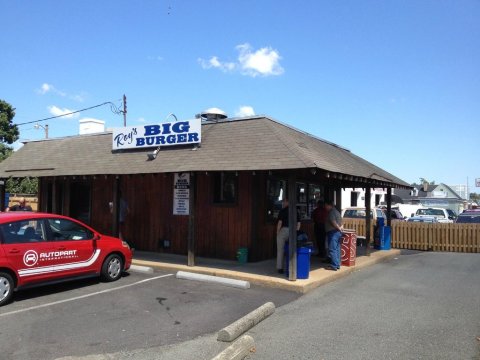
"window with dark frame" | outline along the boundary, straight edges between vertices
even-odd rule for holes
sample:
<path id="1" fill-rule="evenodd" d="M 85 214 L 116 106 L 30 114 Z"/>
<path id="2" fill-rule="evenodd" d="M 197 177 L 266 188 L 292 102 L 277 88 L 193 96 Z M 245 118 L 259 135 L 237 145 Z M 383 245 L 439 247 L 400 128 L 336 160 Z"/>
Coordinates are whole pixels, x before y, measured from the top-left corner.
<path id="1" fill-rule="evenodd" d="M 380 204 L 382 196 L 381 194 L 376 194 L 375 197 L 375 206 L 378 206 Z"/>
<path id="2" fill-rule="evenodd" d="M 322 197 L 323 189 L 320 185 L 309 183 L 301 183 L 296 183 L 297 207 L 298 212 L 300 215 L 300 220 L 309 220 L 318 200 Z M 278 214 L 282 207 L 282 201 L 287 195 L 287 180 L 272 177 L 268 179 L 267 186 L 267 209 L 266 220 L 269 222 L 276 221 Z"/>
<path id="3" fill-rule="evenodd" d="M 353 207 L 357 207 L 358 205 L 358 199 L 359 193 L 357 192 L 353 192 L 352 190 L 351 195 L 350 206 Z"/>
<path id="4" fill-rule="evenodd" d="M 234 204 L 237 202 L 238 192 L 238 177 L 235 172 L 222 172 L 220 173 L 215 173 L 213 177 L 214 179 L 214 203 L 221 204 Z"/>

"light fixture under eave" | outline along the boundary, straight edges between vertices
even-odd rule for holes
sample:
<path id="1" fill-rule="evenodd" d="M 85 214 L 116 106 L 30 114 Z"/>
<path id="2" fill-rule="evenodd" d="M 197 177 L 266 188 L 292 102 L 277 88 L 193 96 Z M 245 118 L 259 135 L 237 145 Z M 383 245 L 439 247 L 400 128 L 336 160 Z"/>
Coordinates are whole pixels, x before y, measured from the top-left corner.
<path id="1" fill-rule="evenodd" d="M 148 159 L 150 161 L 154 160 L 155 158 L 156 160 L 157 155 L 161 148 L 162 147 L 159 147 L 157 148 L 152 152 L 147 153 Z"/>

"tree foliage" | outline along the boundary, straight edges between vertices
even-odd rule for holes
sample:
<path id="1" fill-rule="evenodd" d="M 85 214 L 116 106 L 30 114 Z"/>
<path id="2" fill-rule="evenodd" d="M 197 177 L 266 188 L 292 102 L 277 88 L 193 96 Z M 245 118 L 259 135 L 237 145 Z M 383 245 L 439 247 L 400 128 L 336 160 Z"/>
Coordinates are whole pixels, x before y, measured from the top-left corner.
<path id="1" fill-rule="evenodd" d="M 472 200 L 474 201 L 478 204 L 480 201 L 480 194 L 476 193 L 471 193 L 469 194 L 470 200 Z"/>
<path id="2" fill-rule="evenodd" d="M 7 180 L 6 185 L 6 192 L 13 194 L 29 194 L 33 195 L 38 193 L 38 178 L 32 177 L 28 177 L 20 179 L 15 179 L 11 178 Z"/>
<path id="3" fill-rule="evenodd" d="M 0 162 L 4 160 L 13 153 L 13 149 L 7 145 L 11 144 L 17 140 L 19 136 L 19 131 L 17 126 L 12 123 L 15 113 L 15 108 L 5 101 L 0 99 Z M 38 179 L 36 178 L 27 177 L 20 179 L 8 179 L 6 183 L 6 192 L 14 194 L 37 194 L 38 190 Z"/>
<path id="4" fill-rule="evenodd" d="M 3 143 L 11 144 L 17 140 L 19 136 L 19 131 L 17 126 L 12 123 L 13 118 L 15 115 L 15 110 L 10 104 L 5 101 L 0 99 L 0 142 Z"/>

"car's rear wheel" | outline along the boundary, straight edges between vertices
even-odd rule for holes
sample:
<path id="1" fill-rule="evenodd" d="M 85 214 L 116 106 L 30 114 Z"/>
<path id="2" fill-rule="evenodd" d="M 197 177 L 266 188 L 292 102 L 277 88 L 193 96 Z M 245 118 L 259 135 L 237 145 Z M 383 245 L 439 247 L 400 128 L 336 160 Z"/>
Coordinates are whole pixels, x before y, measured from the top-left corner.
<path id="1" fill-rule="evenodd" d="M 11 275 L 5 272 L 0 272 L 0 306 L 4 305 L 10 301 L 13 295 L 14 285 L 14 281 Z"/>
<path id="2" fill-rule="evenodd" d="M 116 254 L 112 254 L 107 257 L 102 266 L 101 276 L 103 280 L 109 282 L 117 280 L 121 277 L 123 269 L 123 261 L 120 255 Z"/>

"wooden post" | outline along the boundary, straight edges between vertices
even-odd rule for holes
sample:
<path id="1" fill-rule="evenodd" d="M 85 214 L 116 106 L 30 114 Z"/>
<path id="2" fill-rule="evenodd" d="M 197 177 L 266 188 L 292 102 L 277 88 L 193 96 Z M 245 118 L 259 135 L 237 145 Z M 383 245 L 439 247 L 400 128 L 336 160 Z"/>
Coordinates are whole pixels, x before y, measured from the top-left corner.
<path id="1" fill-rule="evenodd" d="M 259 172 L 252 174 L 251 185 L 251 236 L 250 234 L 251 241 L 250 248 L 250 252 L 249 256 L 251 261 L 255 261 L 259 258 L 258 245 L 258 229 L 260 220 L 259 219 L 259 200 L 261 197 L 260 193 L 261 185 L 260 180 L 261 176 Z"/>
<path id="2" fill-rule="evenodd" d="M 57 186 L 56 177 L 53 177 L 52 184 L 52 213 L 57 214 Z"/>
<path id="3" fill-rule="evenodd" d="M 335 204 L 337 209 L 341 214 L 342 210 L 342 190 L 341 188 L 337 188 L 335 191 Z"/>
<path id="4" fill-rule="evenodd" d="M 119 233 L 119 216 L 120 198 L 120 180 L 119 176 L 115 176 L 113 180 L 113 195 L 112 204 L 112 232 L 113 236 L 118 237 Z"/>
<path id="5" fill-rule="evenodd" d="M 288 180 L 288 190 L 289 212 L 288 216 L 289 222 L 289 281 L 296 281 L 297 277 L 297 220 L 298 222 L 297 215 L 296 181 L 296 177 L 295 170 L 291 170 Z"/>
<path id="6" fill-rule="evenodd" d="M 387 203 L 387 226 L 391 227 L 391 208 L 392 202 L 391 198 L 392 192 L 392 188 L 387 188 L 387 193 L 386 197 Z"/>
<path id="7" fill-rule="evenodd" d="M 70 203 L 71 195 L 71 181 L 69 176 L 65 181 L 64 200 L 64 208 L 63 215 L 68 216 L 70 216 L 70 207 L 71 201 Z"/>
<path id="8" fill-rule="evenodd" d="M 188 232 L 188 242 L 187 246 L 188 254 L 188 260 L 187 266 L 195 266 L 195 200 L 194 202 L 195 194 L 195 187 L 196 177 L 194 172 L 190 173 L 189 200 L 189 209 Z"/>
<path id="9" fill-rule="evenodd" d="M 366 218 L 366 255 L 370 257 L 370 251 L 371 233 L 370 228 L 371 230 L 371 220 L 372 220 L 370 216 L 371 208 L 371 190 L 370 186 L 367 186 L 365 190 L 365 196 Z"/>
<path id="10" fill-rule="evenodd" d="M 0 188 L 0 210 L 1 212 L 5 211 L 5 204 L 6 182 L 7 181 L 6 179 L 2 179 L 1 181 Z"/>

